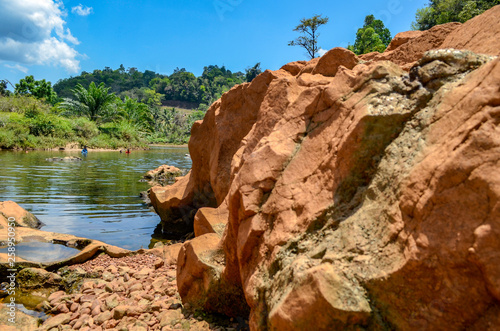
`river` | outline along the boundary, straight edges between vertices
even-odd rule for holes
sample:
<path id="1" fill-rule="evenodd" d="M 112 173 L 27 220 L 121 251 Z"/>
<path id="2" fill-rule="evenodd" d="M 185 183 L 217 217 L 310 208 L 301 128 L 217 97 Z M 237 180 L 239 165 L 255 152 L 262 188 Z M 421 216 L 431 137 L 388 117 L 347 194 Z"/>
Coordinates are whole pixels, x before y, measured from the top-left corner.
<path id="1" fill-rule="evenodd" d="M 0 151 L 0 201 L 12 200 L 34 214 L 45 224 L 40 230 L 68 234 L 98 240 L 127 249 L 134 250 L 151 245 L 153 232 L 161 219 L 145 205 L 139 196 L 140 192 L 149 189 L 149 184 L 139 181 L 144 173 L 163 164 L 172 165 L 182 169 L 190 169 L 192 160 L 185 156 L 188 152 L 187 148 L 175 147 L 155 147 L 146 151 L 134 151 L 130 154 L 116 152 L 91 152 L 80 162 L 50 162 L 45 160 L 52 157 L 81 156 L 80 152 L 40 151 L 21 152 L 11 151 Z"/>

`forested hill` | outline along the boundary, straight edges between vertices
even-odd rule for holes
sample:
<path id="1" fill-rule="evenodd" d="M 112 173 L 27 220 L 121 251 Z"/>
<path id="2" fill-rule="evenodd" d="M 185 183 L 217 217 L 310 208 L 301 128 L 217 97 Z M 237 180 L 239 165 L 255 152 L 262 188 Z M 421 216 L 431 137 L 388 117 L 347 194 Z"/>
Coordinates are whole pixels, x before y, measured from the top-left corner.
<path id="1" fill-rule="evenodd" d="M 121 98 L 127 96 L 152 106 L 169 105 L 173 101 L 181 102 L 191 106 L 188 108 L 197 108 L 201 110 L 206 110 L 210 104 L 219 98 L 225 92 L 235 85 L 253 79 L 260 71 L 260 63 L 255 66 L 247 69 L 246 73 L 238 72 L 234 73 L 222 66 L 212 65 L 205 67 L 202 75 L 197 77 L 192 73 L 178 68 L 170 75 L 162 75 L 149 70 L 142 72 L 134 68 L 125 69 L 122 64 L 116 71 L 106 66 L 103 70 L 95 70 L 91 73 L 83 71 L 80 75 L 61 80 L 53 86 L 59 98 L 72 98 L 72 91 L 78 83 L 87 88 L 92 81 L 97 84 L 104 83 L 113 92 Z"/>

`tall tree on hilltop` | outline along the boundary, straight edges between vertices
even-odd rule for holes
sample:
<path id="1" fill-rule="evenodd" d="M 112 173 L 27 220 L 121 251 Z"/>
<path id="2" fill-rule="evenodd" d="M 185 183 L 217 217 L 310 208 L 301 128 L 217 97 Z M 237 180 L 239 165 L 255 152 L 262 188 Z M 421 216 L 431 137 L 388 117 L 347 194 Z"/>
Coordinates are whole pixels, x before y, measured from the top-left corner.
<path id="1" fill-rule="evenodd" d="M 358 29 L 354 45 L 349 45 L 348 49 L 359 55 L 377 51 L 378 52 L 382 52 L 386 49 L 389 44 L 391 40 L 391 35 L 389 29 L 386 28 L 381 20 L 377 20 L 373 15 L 367 15 L 365 18 L 364 24 L 362 28 Z"/>
<path id="2" fill-rule="evenodd" d="M 306 49 L 307 52 L 311 59 L 315 58 L 318 52 L 319 48 L 317 41 L 320 34 L 317 31 L 320 26 L 328 23 L 329 17 L 323 17 L 320 15 L 314 15 L 313 17 L 308 19 L 304 18 L 300 21 L 301 23 L 292 31 L 297 31 L 303 35 L 294 40 L 289 42 L 288 46 L 300 46 Z"/>
<path id="3" fill-rule="evenodd" d="M 260 68 L 261 63 L 260 62 L 258 63 L 252 67 L 245 69 L 246 75 L 246 81 L 249 82 L 250 82 L 257 76 L 261 73 L 262 73 L 261 66 Z"/>

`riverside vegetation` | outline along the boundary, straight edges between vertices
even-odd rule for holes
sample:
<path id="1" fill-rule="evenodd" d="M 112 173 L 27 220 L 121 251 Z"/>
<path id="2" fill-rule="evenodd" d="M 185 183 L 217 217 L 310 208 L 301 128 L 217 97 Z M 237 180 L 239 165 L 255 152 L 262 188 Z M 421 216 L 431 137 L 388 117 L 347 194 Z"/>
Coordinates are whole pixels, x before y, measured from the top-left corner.
<path id="1" fill-rule="evenodd" d="M 235 85 L 246 81 L 250 81 L 260 73 L 260 63 L 246 70 L 246 74 L 240 72 L 234 73 L 224 67 L 212 66 L 205 67 L 202 76 L 198 77 L 184 69 L 176 69 L 171 76 L 162 75 L 149 71 L 141 72 L 134 68 L 125 70 L 123 66 L 116 70 L 107 68 L 62 80 L 54 85 L 44 80 L 36 81 L 33 76 L 28 76 L 15 85 L 13 94 L 7 90 L 7 81 L 0 81 L 0 149 L 38 149 L 88 145 L 92 148 L 142 148 L 152 143 L 184 144 L 188 142 L 191 127 L 196 120 L 202 119 L 209 104 L 216 100 L 225 92 Z"/>

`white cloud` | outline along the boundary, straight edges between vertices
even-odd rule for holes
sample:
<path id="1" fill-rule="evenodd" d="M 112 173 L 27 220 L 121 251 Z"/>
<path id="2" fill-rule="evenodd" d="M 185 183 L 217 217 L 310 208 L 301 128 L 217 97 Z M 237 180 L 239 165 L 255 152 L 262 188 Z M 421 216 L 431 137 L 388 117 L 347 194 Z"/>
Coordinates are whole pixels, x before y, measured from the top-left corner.
<path id="1" fill-rule="evenodd" d="M 5 64 L 4 66 L 8 68 L 18 70 L 26 74 L 28 72 L 28 68 L 22 66 L 18 64 L 13 65 Z"/>
<path id="2" fill-rule="evenodd" d="M 321 48 L 318 50 L 318 54 L 321 56 L 322 56 L 328 52 L 328 50 L 325 50 Z"/>
<path id="3" fill-rule="evenodd" d="M 0 5 L 0 59 L 30 65 L 52 65 L 64 67 L 68 72 L 75 73 L 79 71 L 78 53 L 72 46 L 79 44 L 78 39 L 74 37 L 69 29 L 65 27 L 66 22 L 62 19 L 66 16 L 62 2 L 55 0 L 1 0 Z"/>
<path id="4" fill-rule="evenodd" d="M 77 5 L 79 6 L 72 7 L 71 12 L 78 15 L 83 16 L 87 16 L 92 13 L 93 13 L 93 8 L 91 7 L 83 7 L 82 4 Z"/>

